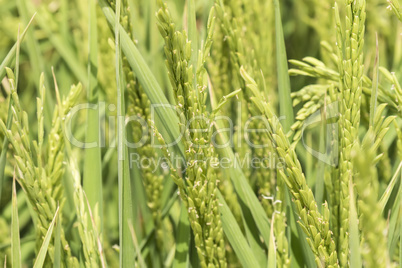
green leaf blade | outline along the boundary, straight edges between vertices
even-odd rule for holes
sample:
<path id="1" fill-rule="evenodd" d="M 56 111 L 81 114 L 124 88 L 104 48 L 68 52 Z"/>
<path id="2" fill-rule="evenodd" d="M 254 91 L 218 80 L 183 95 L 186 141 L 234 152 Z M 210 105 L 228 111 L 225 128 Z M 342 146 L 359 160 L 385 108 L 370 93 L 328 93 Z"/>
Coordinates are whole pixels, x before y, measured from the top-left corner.
<path id="1" fill-rule="evenodd" d="M 93 144 L 95 145 L 85 149 L 85 154 L 83 178 L 83 187 L 91 207 L 91 211 L 95 211 L 96 204 L 100 221 L 100 233 L 102 233 L 103 227 L 103 197 L 102 174 L 101 154 L 100 133 L 100 125 L 98 95 L 97 73 L 98 65 L 98 44 L 96 8 L 96 4 L 94 0 L 89 0 L 89 47 L 88 70 L 88 94 L 87 94 L 89 103 L 95 106 L 87 110 L 86 140 L 87 144 Z"/>
<path id="2" fill-rule="evenodd" d="M 12 244 L 11 242 L 12 262 L 12 267 L 19 268 L 21 267 L 21 251 L 20 238 L 19 229 L 18 208 L 17 201 L 16 186 L 16 182 L 15 176 L 13 180 L 12 201 L 12 223 L 11 221 L 12 229 L 11 238 Z"/>
<path id="3" fill-rule="evenodd" d="M 237 223 L 234 217 L 221 194 L 218 194 L 219 202 L 223 205 L 220 207 L 221 215 L 222 226 L 227 237 L 232 247 L 236 253 L 243 267 L 260 267 L 260 266 L 255 257 L 251 249 L 248 245 L 247 241 L 243 235 L 240 228 Z"/>
<path id="4" fill-rule="evenodd" d="M 44 240 L 37 256 L 37 258 L 34 264 L 33 268 L 39 268 L 43 267 L 44 262 L 47 254 L 47 252 L 52 235 L 54 227 L 59 211 L 59 207 L 57 207 L 54 217 L 51 223 L 45 236 Z"/>
<path id="5" fill-rule="evenodd" d="M 289 132 L 290 128 L 294 121 L 293 109 L 291 97 L 290 95 L 291 91 L 290 80 L 288 72 L 287 57 L 283 31 L 281 17 L 280 9 L 279 0 L 274 0 L 275 10 L 275 33 L 276 37 L 277 59 L 277 66 L 279 102 L 280 111 L 280 115 L 285 117 L 282 122 L 285 132 Z"/>

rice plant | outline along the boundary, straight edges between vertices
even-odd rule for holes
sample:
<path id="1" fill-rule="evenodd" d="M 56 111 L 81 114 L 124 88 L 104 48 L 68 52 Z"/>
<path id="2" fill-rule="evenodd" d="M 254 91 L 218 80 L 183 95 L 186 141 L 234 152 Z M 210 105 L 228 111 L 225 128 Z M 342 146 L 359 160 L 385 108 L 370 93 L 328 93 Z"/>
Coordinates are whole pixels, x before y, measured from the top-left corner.
<path id="1" fill-rule="evenodd" d="M 291 1 L 269 0 L 111 0 L 69 1 L 65 0 L 13 1 L 0 0 L 0 81 L 0 263 L 6 267 L 347 267 L 399 267 L 402 256 L 401 238 L 402 122 L 402 37 L 401 4 L 396 0 L 309 0 Z"/>

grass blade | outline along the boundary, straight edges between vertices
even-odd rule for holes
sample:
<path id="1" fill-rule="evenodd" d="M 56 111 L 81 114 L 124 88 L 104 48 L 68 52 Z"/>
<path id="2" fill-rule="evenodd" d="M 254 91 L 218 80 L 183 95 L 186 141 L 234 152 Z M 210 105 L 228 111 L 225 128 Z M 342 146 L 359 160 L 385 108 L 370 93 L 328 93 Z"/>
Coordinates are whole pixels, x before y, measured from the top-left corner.
<path id="1" fill-rule="evenodd" d="M 400 230 L 398 230 L 402 224 L 401 225 L 402 214 L 401 203 L 402 182 L 401 182 L 399 186 L 399 190 L 397 196 L 390 212 L 390 217 L 388 225 L 388 237 L 387 246 L 390 256 L 395 256 L 395 250 L 397 250 L 398 246 L 398 239 L 399 241 L 401 235 Z"/>
<path id="2" fill-rule="evenodd" d="M 120 267 L 130 267 L 134 261 L 132 252 L 136 252 L 131 238 L 131 233 L 129 223 L 132 222 L 132 205 L 130 180 L 127 160 L 128 156 L 127 149 L 125 145 L 125 127 L 124 86 L 122 69 L 122 65 L 120 41 L 120 29 L 119 24 L 121 4 L 121 0 L 117 0 L 116 9 L 116 14 L 114 23 L 115 35 L 115 48 L 116 52 L 115 57 L 116 74 L 117 94 L 118 131 L 118 181 L 119 203 L 119 239 L 120 251 L 119 255 L 120 263 Z"/>
<path id="3" fill-rule="evenodd" d="M 239 197 L 245 205 L 250 211 L 253 217 L 262 237 L 263 237 L 264 241 L 268 246 L 270 234 L 269 222 L 265 212 L 250 186 L 243 172 L 240 167 L 241 166 L 238 161 L 230 147 L 226 146 L 227 147 L 216 149 L 221 158 L 225 158 L 230 159 L 230 162 L 234 164 L 227 170 L 229 174 L 236 191 Z M 220 144 L 225 144 L 226 139 L 227 138 L 223 137 L 224 132 L 219 132 L 217 139 Z M 223 129 L 222 123 L 218 121 L 216 124 L 216 129 Z"/>
<path id="4" fill-rule="evenodd" d="M 95 142 L 96 145 L 85 149 L 85 155 L 83 179 L 83 186 L 84 190 L 87 194 L 88 200 L 92 211 L 95 211 L 96 204 L 100 220 L 100 233 L 102 233 L 103 227 L 103 197 L 101 156 L 100 139 L 100 125 L 98 97 L 97 72 L 98 64 L 98 46 L 96 14 L 96 4 L 95 0 L 89 0 L 89 48 L 88 71 L 88 92 L 87 96 L 90 104 L 95 105 L 93 109 L 87 109 L 87 119 L 86 140 L 87 144 Z"/>
<path id="5" fill-rule="evenodd" d="M 1 81 L 6 73 L 5 68 L 6 67 L 11 65 L 14 58 L 17 50 L 17 46 L 18 42 L 21 42 L 24 38 L 26 33 L 30 26 L 32 22 L 35 17 L 36 13 L 32 16 L 32 17 L 28 24 L 22 33 L 20 37 L 19 41 L 17 40 L 16 44 L 13 46 L 5 58 L 2 62 L 0 66 L 0 81 Z"/>
<path id="6" fill-rule="evenodd" d="M 187 211 L 185 206 L 182 202 L 181 207 L 179 222 L 177 229 L 176 242 L 176 250 L 173 264 L 172 268 L 185 268 L 187 267 L 189 248 L 190 238 L 189 240 L 190 234 L 190 223 L 189 223 Z"/>
<path id="7" fill-rule="evenodd" d="M 290 94 L 291 93 L 290 82 L 288 71 L 287 58 L 284 38 L 281 17 L 280 9 L 279 0 L 274 0 L 275 10 L 275 28 L 277 56 L 277 71 L 278 87 L 279 99 L 280 115 L 285 117 L 282 124 L 286 133 L 290 130 L 290 128 L 294 121 L 293 109 L 292 102 Z"/>
<path id="8" fill-rule="evenodd" d="M 264 243 L 261 240 L 258 227 L 256 225 L 250 210 L 244 203 L 240 202 L 240 206 L 242 211 L 242 217 L 245 236 L 251 249 L 252 250 L 257 261 L 261 267 L 265 267 L 267 263 L 267 253 L 265 249 L 269 247 L 264 247 Z"/>
<path id="9" fill-rule="evenodd" d="M 39 268 L 43 267 L 44 262 L 46 257 L 48 248 L 51 238 L 54 227 L 59 211 L 59 206 L 58 206 L 55 213 L 54 217 L 50 225 L 46 234 L 42 245 L 37 256 L 37 258 L 34 264 L 33 268 Z"/>
<path id="10" fill-rule="evenodd" d="M 189 267 L 196 268 L 201 268 L 199 258 L 195 245 L 194 235 L 191 231 L 190 240 L 189 253 Z"/>
<path id="11" fill-rule="evenodd" d="M 12 199 L 12 229 L 11 238 L 12 244 L 11 242 L 12 260 L 12 267 L 20 268 L 21 266 L 21 255 L 20 238 L 19 229 L 18 208 L 17 201 L 16 186 L 16 182 L 15 173 L 14 176 L 13 182 Z"/>
<path id="12" fill-rule="evenodd" d="M 168 216 L 170 210 L 178 197 L 178 195 L 175 195 L 170 198 L 170 199 L 166 204 L 162 211 L 162 219 L 163 219 L 167 216 Z M 141 252 L 145 250 L 146 246 L 148 246 L 155 235 L 155 229 L 153 229 L 141 243 L 139 246 L 141 251 Z"/>
<path id="13" fill-rule="evenodd" d="M 256 226 L 268 248 L 269 248 L 270 234 L 269 222 L 265 212 L 258 199 L 251 188 L 249 183 L 243 172 L 239 163 L 239 159 L 236 158 L 232 150 L 228 145 L 223 148 L 217 148 L 216 150 L 221 158 L 229 159 L 230 163 L 234 163 L 224 172 L 227 172 L 231 179 L 237 194 L 241 201 L 242 205 L 243 215 L 251 215 L 255 222 Z M 218 135 L 216 135 L 218 144 L 226 144 L 228 139 L 225 136 L 224 132 L 219 131 L 219 129 L 224 129 L 223 122 L 216 120 L 215 125 Z M 217 110 L 215 106 L 217 102 L 214 95 L 210 94 L 212 110 Z M 255 231 L 255 227 L 250 229 Z M 245 222 L 249 221 L 247 218 Z"/>
<path id="14" fill-rule="evenodd" d="M 141 171 L 139 166 L 133 165 L 130 170 L 130 175 L 132 179 L 131 183 L 133 200 L 133 215 L 133 227 L 136 232 L 138 239 L 141 244 L 141 232 L 140 234 L 141 227 L 141 223 L 140 225 L 141 220 L 151 223 L 145 226 L 144 229 L 145 233 L 149 233 L 154 227 L 152 216 L 149 208 L 147 205 L 147 201 L 145 189 L 142 179 Z M 133 153 L 134 150 L 129 150 L 129 154 Z M 132 133 L 131 130 L 127 133 Z"/>
<path id="15" fill-rule="evenodd" d="M 402 167 L 402 161 L 401 161 L 393 177 L 387 187 L 380 199 L 379 202 L 383 212 L 389 199 L 398 179 L 398 175 Z"/>
<path id="16" fill-rule="evenodd" d="M 223 205 L 220 207 L 221 215 L 222 226 L 225 231 L 226 236 L 240 261 L 243 267 L 260 267 L 260 266 L 255 257 L 253 252 L 249 246 L 238 225 L 232 213 L 228 207 L 224 199 L 220 193 L 218 194 L 219 202 Z"/>
<path id="17" fill-rule="evenodd" d="M 54 242 L 55 249 L 54 258 L 54 262 L 53 267 L 56 268 L 60 268 L 61 266 L 61 231 L 62 225 L 59 214 L 58 216 L 57 214 L 56 223 L 56 228 Z"/>
<path id="18" fill-rule="evenodd" d="M 138 245 L 137 236 L 136 236 L 134 228 L 132 222 L 129 222 L 130 231 L 132 239 L 133 242 L 135 247 L 139 264 L 139 265 L 141 268 L 145 268 L 146 266 L 143 257 L 142 257 L 140 249 Z"/>
<path id="19" fill-rule="evenodd" d="M 26 47 L 28 51 L 29 61 L 34 77 L 40 77 L 41 73 L 45 71 L 45 66 L 44 62 L 37 39 L 35 39 L 33 30 L 26 33 Z M 46 101 L 44 109 L 44 120 L 45 126 L 47 131 L 50 131 L 51 127 L 51 122 L 54 104 L 52 99 L 49 95 L 45 100 Z M 29 24 L 29 20 L 27 4 L 27 0 L 17 0 L 18 13 L 19 12 L 23 22 Z M 45 87 L 50 89 L 49 83 L 45 75 Z M 37 88 L 39 93 L 40 88 Z"/>

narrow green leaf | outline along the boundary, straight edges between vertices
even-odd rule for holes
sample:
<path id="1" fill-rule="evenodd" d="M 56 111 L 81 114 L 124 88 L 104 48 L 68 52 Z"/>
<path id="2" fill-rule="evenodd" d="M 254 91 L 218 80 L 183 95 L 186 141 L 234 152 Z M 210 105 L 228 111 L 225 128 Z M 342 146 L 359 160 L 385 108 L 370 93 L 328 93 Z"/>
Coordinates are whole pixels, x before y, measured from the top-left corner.
<path id="1" fill-rule="evenodd" d="M 170 210 L 173 206 L 178 197 L 178 195 L 173 195 L 170 199 L 166 204 L 162 211 L 162 219 L 169 215 Z M 140 245 L 140 248 L 141 252 L 145 250 L 145 249 L 150 243 L 152 239 L 155 235 L 155 229 L 153 229 L 147 236 L 145 239 L 143 239 Z M 1 246 L 0 248 L 1 250 Z M 135 255 L 134 257 L 136 257 Z"/>
<path id="2" fill-rule="evenodd" d="M 145 268 L 146 266 L 143 258 L 139 247 L 138 244 L 137 236 L 136 236 L 134 228 L 132 222 L 130 221 L 129 223 L 130 231 L 133 243 L 135 247 L 137 255 L 136 255 L 138 259 L 139 265 L 141 268 Z"/>
<path id="3" fill-rule="evenodd" d="M 255 195 L 241 168 L 239 161 L 235 156 L 232 150 L 229 146 L 226 146 L 217 148 L 217 152 L 221 158 L 229 159 L 232 164 L 229 168 L 223 171 L 229 175 L 231 179 L 237 194 L 241 201 L 243 214 L 246 218 L 250 214 L 254 220 L 253 225 L 251 229 L 245 229 L 248 231 L 256 231 L 255 225 L 256 226 L 268 249 L 269 245 L 270 230 L 268 218 L 258 199 Z M 216 133 L 217 133 L 216 138 L 218 144 L 225 144 L 228 140 L 224 132 L 219 131 L 219 129 L 224 129 L 223 122 L 219 120 L 215 121 Z M 213 111 L 219 110 L 215 106 L 217 102 L 214 95 L 210 94 L 210 100 Z M 249 241 L 254 249 L 256 250 L 254 241 Z M 251 219 L 245 219 L 245 223 L 251 222 Z M 256 256 L 260 255 L 256 252 L 255 252 Z M 215 113 L 219 116 L 218 112 Z M 238 94 L 237 90 L 235 94 Z M 257 259 L 261 261 L 261 258 Z"/>
<path id="4" fill-rule="evenodd" d="M 41 73 L 45 71 L 44 57 L 41 55 L 41 51 L 37 40 L 34 35 L 34 31 L 27 31 L 26 36 L 26 49 L 28 50 L 29 60 L 33 74 L 34 78 L 40 77 Z M 44 113 L 44 120 L 45 126 L 47 131 L 50 131 L 51 127 L 54 103 L 51 97 L 47 97 L 45 100 Z M 29 12 L 27 6 L 28 0 L 17 0 L 18 11 L 24 23 L 29 24 Z M 45 76 L 45 87 L 50 89 L 49 82 Z M 38 92 L 41 90 L 37 87 Z"/>
<path id="5" fill-rule="evenodd" d="M 265 249 L 269 247 L 264 247 L 264 243 L 261 240 L 258 227 L 257 227 L 250 210 L 244 203 L 240 202 L 240 206 L 242 210 L 242 214 L 243 226 L 245 230 L 245 236 L 251 249 L 253 252 L 257 262 L 259 263 L 261 267 L 265 267 L 267 263 L 267 253 Z"/>
<path id="6" fill-rule="evenodd" d="M 102 175 L 101 156 L 99 112 L 98 94 L 97 75 L 98 61 L 97 63 L 98 55 L 97 19 L 96 14 L 96 0 L 89 0 L 89 32 L 88 36 L 89 42 L 88 75 L 88 92 L 87 96 L 89 103 L 94 107 L 87 110 L 86 139 L 87 144 L 94 144 L 85 149 L 85 157 L 83 175 L 83 186 L 84 190 L 87 194 L 88 199 L 92 211 L 94 211 L 97 204 L 97 210 L 100 220 L 100 233 L 102 233 L 103 227 L 103 198 Z"/>
<path id="7" fill-rule="evenodd" d="M 60 268 L 61 266 L 61 230 L 62 226 L 61 220 L 59 215 L 58 213 L 56 220 L 56 227 L 54 241 L 55 252 L 54 253 L 54 260 L 53 267 L 56 268 Z"/>
<path id="8" fill-rule="evenodd" d="M 35 17 L 36 13 L 32 16 L 32 17 L 28 24 L 22 33 L 18 42 L 18 39 L 17 41 L 8 53 L 4 60 L 2 62 L 0 66 L 0 79 L 1 81 L 6 73 L 5 68 L 5 67 L 10 66 L 11 66 L 12 60 L 14 59 L 17 49 L 17 44 L 23 40 L 32 22 Z"/>
<path id="9" fill-rule="evenodd" d="M 67 0 L 61 0 L 60 9 L 60 14 L 61 19 L 60 28 L 60 32 L 64 40 L 69 40 L 71 39 L 71 35 L 69 31 L 69 4 L 68 6 L 69 1 Z"/>
<path id="10" fill-rule="evenodd" d="M 130 11 L 132 20 L 132 25 L 136 25 L 141 24 L 146 26 L 144 27 L 133 27 L 132 31 L 134 36 L 138 39 L 146 40 L 144 41 L 147 51 L 143 55 L 148 61 L 152 70 L 155 71 L 156 69 L 155 67 L 163 61 L 163 57 L 154 58 L 156 57 L 152 57 L 157 54 L 161 46 L 159 35 L 156 25 L 156 16 L 155 16 L 157 1 L 144 1 L 145 3 L 141 5 L 138 5 L 135 0 L 129 1 Z M 144 20 L 138 20 L 141 18 L 140 14 L 144 9 Z M 152 60 L 149 59 L 152 58 Z"/>
<path id="11" fill-rule="evenodd" d="M 243 267 L 260 267 L 260 266 L 255 257 L 253 252 L 249 246 L 245 238 L 242 233 L 240 228 L 237 224 L 236 220 L 227 205 L 224 199 L 220 193 L 218 193 L 219 202 L 223 206 L 220 206 L 222 226 L 225 232 L 226 237 L 231 245 Z"/>
<path id="12" fill-rule="evenodd" d="M 402 224 L 401 222 L 402 218 L 401 200 L 402 186 L 402 179 L 399 186 L 399 190 L 397 196 L 390 212 L 390 217 L 388 225 L 388 232 L 387 247 L 391 256 L 395 256 L 395 250 L 397 250 L 399 241 L 401 236 L 400 230 L 398 230 Z"/>
<path id="13" fill-rule="evenodd" d="M 130 169 L 130 175 L 132 179 L 131 184 L 132 193 L 133 199 L 133 226 L 140 244 L 141 242 L 141 236 L 142 230 L 141 221 L 149 223 L 145 225 L 144 228 L 145 233 L 150 233 L 155 228 L 154 224 L 150 210 L 147 204 L 146 191 L 144 185 L 142 176 L 140 166 L 133 164 Z M 132 133 L 130 129 L 127 133 Z M 128 153 L 133 153 L 130 149 Z"/>
<path id="14" fill-rule="evenodd" d="M 191 232 L 190 238 L 189 255 L 189 267 L 194 268 L 201 268 L 200 263 L 199 257 L 195 246 L 195 241 L 193 232 Z"/>
<path id="15" fill-rule="evenodd" d="M 243 202 L 239 202 L 242 211 L 242 215 L 243 225 L 246 237 L 249 245 L 254 254 L 254 256 L 261 267 L 265 267 L 267 263 L 267 254 L 265 249 L 268 248 L 268 244 L 266 244 L 266 248 L 264 246 L 264 242 L 261 241 L 259 228 L 257 226 L 252 213 L 248 206 Z M 211 87 L 210 88 L 210 100 L 211 108 L 213 108 L 212 117 L 216 115 L 219 111 L 222 106 L 227 100 L 231 98 L 229 95 L 233 96 L 240 92 L 240 89 L 225 96 L 221 100 L 218 105 L 216 102 L 216 98 Z M 224 177 L 230 177 L 231 175 L 228 169 L 224 168 L 222 170 Z"/>
<path id="16" fill-rule="evenodd" d="M 54 227 L 59 211 L 59 206 L 58 206 L 55 213 L 54 217 L 51 223 L 45 236 L 44 240 L 37 256 L 37 258 L 34 264 L 33 268 L 39 268 L 43 267 L 44 262 L 46 257 L 48 248 L 51 238 Z"/>
<path id="17" fill-rule="evenodd" d="M 16 186 L 16 182 L 15 173 L 14 176 L 13 182 L 12 203 L 12 220 L 11 224 L 12 224 L 11 228 L 12 228 L 11 238 L 12 244 L 11 242 L 12 262 L 12 267 L 20 268 L 21 266 L 21 251 L 20 238 L 19 229 L 18 208 L 17 201 Z"/>
<path id="18" fill-rule="evenodd" d="M 233 163 L 228 170 L 230 177 L 235 188 L 236 192 L 241 200 L 250 211 L 259 230 L 261 235 L 268 247 L 270 232 L 269 222 L 265 212 L 261 205 L 261 204 L 251 188 L 241 168 L 239 161 L 235 156 L 231 148 L 227 146 L 223 148 L 218 148 L 217 150 L 221 158 L 225 158 L 229 159 L 230 163 Z M 219 144 L 225 144 L 226 139 L 223 132 L 219 132 L 217 136 L 217 140 Z M 217 130 L 223 128 L 222 122 L 217 121 L 216 126 Z"/>
<path id="19" fill-rule="evenodd" d="M 396 183 L 398 180 L 398 175 L 402 167 L 402 161 L 401 161 L 393 177 L 387 187 L 380 199 L 379 201 L 382 211 L 384 211 L 386 205 L 396 184 Z"/>
<path id="20" fill-rule="evenodd" d="M 290 130 L 290 128 L 294 121 L 293 109 L 292 102 L 290 94 L 291 93 L 290 80 L 288 72 L 287 58 L 284 38 L 281 17 L 280 9 L 279 0 L 274 0 L 275 10 L 275 29 L 277 56 L 277 66 L 279 102 L 280 112 L 280 116 L 286 117 L 282 120 L 282 124 L 286 133 Z"/>
<path id="21" fill-rule="evenodd" d="M 135 248 L 131 239 L 131 233 L 129 223 L 132 222 L 132 206 L 131 189 L 128 165 L 128 155 L 127 148 L 125 145 L 125 139 L 126 135 L 125 131 L 125 109 L 124 86 L 122 67 L 122 61 L 120 41 L 121 34 L 119 25 L 121 4 L 121 0 L 117 0 L 115 21 L 113 22 L 115 26 L 115 59 L 116 73 L 117 95 L 118 132 L 118 181 L 119 203 L 119 240 L 120 252 L 119 250 L 120 267 L 129 267 L 134 263 L 133 252 L 135 252 Z"/>
<path id="22" fill-rule="evenodd" d="M 181 208 L 179 221 L 177 229 L 176 240 L 176 248 L 174 260 L 172 268 L 186 268 L 187 266 L 189 249 L 190 237 L 190 225 L 188 217 L 187 209 L 183 203 L 181 203 Z"/>

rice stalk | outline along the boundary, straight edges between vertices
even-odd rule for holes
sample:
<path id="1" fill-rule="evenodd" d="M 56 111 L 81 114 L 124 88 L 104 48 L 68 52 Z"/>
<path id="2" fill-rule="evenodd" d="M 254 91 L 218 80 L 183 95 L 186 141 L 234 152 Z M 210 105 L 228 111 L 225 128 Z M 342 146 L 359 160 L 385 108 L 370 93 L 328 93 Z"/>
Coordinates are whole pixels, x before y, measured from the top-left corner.
<path id="1" fill-rule="evenodd" d="M 159 10 L 157 14 L 159 30 L 165 41 L 166 64 L 179 114 L 185 119 L 181 126 L 185 134 L 186 160 L 185 181 L 179 189 L 180 195 L 188 210 L 190 224 L 194 234 L 195 247 L 202 267 L 226 267 L 226 263 L 222 225 L 218 212 L 217 187 L 216 175 L 213 164 L 216 159 L 216 154 L 211 143 L 211 135 L 209 123 L 205 121 L 210 119 L 205 103 L 207 95 L 206 86 L 204 82 L 204 75 L 206 71 L 204 65 L 212 43 L 212 33 L 214 24 L 213 9 L 211 10 L 207 27 L 208 31 L 206 40 L 198 55 L 198 66 L 189 65 L 191 57 L 191 43 L 187 41 L 187 33 L 174 30 L 176 29 L 166 5 L 158 0 Z M 194 73 L 193 68 L 196 68 L 196 85 L 193 85 Z M 199 130 L 207 130 L 202 132 Z"/>
<path id="2" fill-rule="evenodd" d="M 284 159 L 286 167 L 279 170 L 279 177 L 284 180 L 294 199 L 293 201 L 296 206 L 296 211 L 300 218 L 300 225 L 307 236 L 307 240 L 316 257 L 316 263 L 318 267 L 339 267 L 335 243 L 332 237 L 332 232 L 329 228 L 329 211 L 326 203 L 322 208 L 323 214 L 319 213 L 316 202 L 311 190 L 307 185 L 305 178 L 293 147 L 291 147 L 287 138 L 278 119 L 274 114 L 270 106 L 261 95 L 258 86 L 251 76 L 250 77 L 242 67 L 241 72 L 242 76 L 246 83 L 248 89 L 252 95 L 251 100 L 258 111 L 264 116 L 267 127 L 267 133 L 278 155 Z"/>
<path id="3" fill-rule="evenodd" d="M 315 87 L 323 87 L 324 90 L 327 85 L 333 83 L 337 87 L 339 87 L 339 72 L 334 70 L 315 58 L 307 57 L 303 61 L 293 60 L 289 61 L 299 69 L 289 69 L 290 75 L 297 76 L 308 76 L 321 79 L 327 83 L 318 83 Z M 379 103 L 387 103 L 395 114 L 400 114 L 400 103 L 398 99 L 399 92 L 388 90 L 386 84 L 380 81 L 378 88 L 378 94 L 377 98 Z M 370 78 L 363 74 L 362 91 L 365 96 L 371 96 L 372 88 L 373 84 Z M 396 90 L 398 82 L 393 78 L 391 73 L 385 67 L 379 67 L 380 72 L 393 84 L 395 84 Z M 292 93 L 294 100 L 294 106 L 301 102 L 310 99 L 302 94 L 302 92 Z M 334 54 L 334 61 L 339 61 L 339 57 Z"/>
<path id="4" fill-rule="evenodd" d="M 66 143 L 66 159 L 68 162 L 68 172 L 74 188 L 74 200 L 75 210 L 77 217 L 78 232 L 82 243 L 82 250 L 84 254 L 85 267 L 106 267 L 100 235 L 102 231 L 98 231 L 98 226 L 102 227 L 102 223 L 97 202 L 94 206 L 95 215 L 94 213 L 93 215 L 90 203 L 84 191 L 83 186 L 81 186 L 81 181 L 79 172 L 77 168 L 77 164 L 73 155 L 71 147 L 69 143 Z M 59 110 L 59 114 L 62 114 L 63 107 L 56 82 L 55 80 L 56 88 L 56 94 Z M 66 134 L 66 129 L 65 120 L 62 120 L 61 126 L 63 138 L 67 139 Z M 62 224 L 58 221 L 58 225 Z"/>
<path id="5" fill-rule="evenodd" d="M 398 1 L 373 0 L 369 2 L 346 0 L 334 14 L 331 1 L 306 0 L 302 1 L 228 0 L 205 1 L 166 0 L 169 10 L 162 1 L 104 0 L 86 2 L 61 0 L 50 1 L 0 0 L 0 62 L 0 152 L 1 187 L 0 210 L 0 262 L 10 268 L 19 247 L 20 259 L 17 266 L 69 267 L 132 267 L 199 267 L 299 267 L 398 267 L 402 256 L 400 229 L 401 217 L 402 97 L 400 68 L 402 60 L 400 9 Z M 31 12 L 39 12 L 22 42 L 23 34 L 16 34 L 20 23 L 27 24 Z M 99 141 L 98 148 L 79 148 L 69 141 L 72 137 L 81 142 Z M 54 92 L 48 88 L 51 66 L 61 86 Z M 85 108 L 77 113 L 73 107 L 79 102 L 99 103 L 99 109 Z M 8 79 L 3 77 L 7 67 L 16 66 L 15 76 L 8 68 Z M 87 99 L 76 92 L 83 83 Z M 13 191 L 13 167 L 19 187 Z M 287 70 L 287 57 L 292 58 L 293 69 Z M 39 84 L 34 81 L 42 71 L 46 72 Z M 181 136 L 181 141 L 171 147 L 171 142 Z M 39 95 L 36 105 L 30 104 Z M 13 206 L 16 195 L 19 203 Z M 54 108 L 54 117 L 48 116 Z"/>
<path id="6" fill-rule="evenodd" d="M 240 13 L 241 9 L 235 1 L 226 5 L 221 1 L 215 1 L 215 7 L 217 15 L 221 23 L 221 28 L 225 34 L 225 41 L 229 48 L 230 60 L 231 64 L 230 69 L 231 74 L 237 80 L 231 79 L 237 82 L 229 82 L 233 85 L 231 90 L 237 87 L 241 88 L 244 95 L 241 99 L 241 106 L 238 105 L 242 111 L 236 116 L 241 118 L 241 122 L 247 122 L 252 111 L 249 102 L 245 84 L 239 73 L 240 66 L 248 66 L 251 70 L 255 71 L 255 74 L 265 86 L 265 83 L 263 71 L 259 72 L 256 71 L 259 66 L 256 62 L 249 62 L 245 56 L 248 53 L 254 54 L 255 50 L 247 51 L 248 45 L 243 43 L 245 39 L 241 38 L 244 33 L 239 27 L 237 21 L 238 17 L 234 17 L 234 13 Z M 258 131 L 247 133 L 249 141 L 253 148 L 250 148 L 250 144 L 244 144 L 243 139 L 240 144 L 235 143 L 241 148 L 236 148 L 239 155 L 240 159 L 245 159 L 249 153 L 252 158 L 262 158 L 272 152 L 271 148 L 265 146 L 270 143 L 264 135 L 259 135 Z M 244 167 L 245 176 L 251 178 L 255 178 L 253 182 L 250 178 L 251 185 L 256 184 L 259 189 L 259 195 L 274 195 L 275 189 L 275 178 L 273 174 L 269 174 L 269 170 L 263 167 L 265 163 L 257 163 L 255 169 L 250 169 L 250 167 Z M 272 204 L 261 198 L 261 202 L 270 218 L 274 210 Z M 257 120 L 250 121 L 250 129 L 259 130 L 264 129 L 263 124 Z M 243 126 L 239 125 L 235 134 L 238 141 L 241 136 L 245 134 Z M 273 45 L 269 43 L 274 41 L 269 40 L 267 47 Z M 253 25 L 248 26 L 252 28 L 259 26 Z M 273 8 L 271 3 L 268 7 Z M 263 9 L 267 8 L 264 4 Z M 248 40 L 252 40 L 251 36 Z M 264 94 L 269 94 L 264 91 Z M 277 60 L 282 61 L 282 59 Z"/>
<path id="7" fill-rule="evenodd" d="M 362 237 L 361 252 L 362 254 L 364 267 L 390 267 L 390 262 L 386 245 L 386 232 L 384 232 L 386 223 L 381 215 L 382 211 L 380 205 L 374 197 L 378 195 L 378 187 L 377 173 L 374 165 L 372 165 L 375 158 L 373 151 L 361 151 L 357 150 L 353 152 L 353 162 L 358 172 L 356 176 L 356 186 L 358 194 L 359 220 L 360 229 L 362 230 Z"/>
<path id="8" fill-rule="evenodd" d="M 274 208 L 275 210 L 273 216 L 273 232 L 275 237 L 276 253 L 276 260 L 279 267 L 290 267 L 291 263 L 291 257 L 289 257 L 289 243 L 286 236 L 287 221 L 285 207 L 282 200 L 285 200 L 284 196 L 285 194 L 285 186 L 283 180 L 277 180 L 277 189 L 276 193 L 275 198 L 270 201 L 274 203 Z"/>
<path id="9" fill-rule="evenodd" d="M 127 148 L 124 144 L 126 133 L 124 121 L 126 112 L 125 108 L 124 81 L 122 66 L 122 62 L 120 42 L 121 35 L 119 26 L 120 24 L 121 0 L 116 0 L 116 14 L 114 23 L 115 27 L 114 31 L 115 35 L 115 63 L 116 77 L 117 99 L 117 110 L 118 122 L 117 131 L 118 135 L 117 139 L 118 167 L 118 190 L 119 226 L 119 255 L 120 267 L 124 267 L 132 264 L 134 260 L 131 254 L 134 250 L 134 246 L 131 239 L 129 223 L 132 222 L 132 204 L 131 183 L 129 175 L 128 158 L 128 153 Z"/>
<path id="10" fill-rule="evenodd" d="M 348 252 L 349 206 L 349 179 L 354 177 L 353 165 L 351 161 L 351 150 L 358 141 L 358 131 L 360 123 L 360 111 L 362 90 L 363 70 L 363 53 L 365 22 L 365 1 L 351 1 L 347 0 L 346 6 L 345 30 L 342 31 L 340 17 L 337 4 L 335 4 L 335 14 L 337 29 L 337 41 L 339 62 L 338 67 L 340 75 L 339 99 L 340 119 L 339 117 L 340 140 L 340 168 L 339 181 L 334 181 L 334 183 L 339 183 L 339 213 L 338 217 L 339 233 L 335 235 L 338 239 L 338 248 L 340 260 L 340 264 L 343 266 L 347 265 Z"/>
<path id="11" fill-rule="evenodd" d="M 37 250 L 42 245 L 43 239 L 53 219 L 53 214 L 56 210 L 58 202 L 62 208 L 64 203 L 63 190 L 61 183 L 61 178 L 64 172 L 63 164 L 64 154 L 64 140 L 61 131 L 61 121 L 68 113 L 74 104 L 81 90 L 81 85 L 72 87 L 70 93 L 63 102 L 63 108 L 56 107 L 53 118 L 52 129 L 49 135 L 49 140 L 46 165 L 42 159 L 44 131 L 43 126 L 44 122 L 43 117 L 43 100 L 45 96 L 44 79 L 43 74 L 40 79 L 41 98 L 37 98 L 38 136 L 38 140 L 32 143 L 29 140 L 29 130 L 28 117 L 26 112 L 22 110 L 16 90 L 15 85 L 15 76 L 11 70 L 7 69 L 13 101 L 12 107 L 13 117 L 13 122 L 17 129 L 8 130 L 3 121 L 0 121 L 0 126 L 12 145 L 18 169 L 18 181 L 26 193 L 29 200 L 34 210 L 37 214 Z M 67 265 L 73 265 L 77 264 L 77 259 L 71 256 L 70 247 L 62 232 L 62 242 L 64 251 L 63 258 Z M 50 243 L 47 257 L 45 261 L 46 265 L 50 265 L 53 261 L 53 245 Z"/>
<path id="12" fill-rule="evenodd" d="M 140 147 L 136 149 L 136 153 L 150 160 L 150 164 L 141 168 L 141 174 L 147 199 L 147 204 L 151 212 L 155 227 L 158 248 L 163 248 L 162 207 L 161 198 L 163 187 L 163 174 L 161 174 L 159 168 L 156 164 L 159 155 L 151 143 L 151 137 L 148 129 L 142 127 L 141 132 L 138 132 L 136 128 L 133 128 L 132 134 L 134 142 L 141 142 L 144 138 L 146 142 Z M 131 104 L 128 108 L 128 114 L 137 118 L 143 122 L 148 122 L 151 118 L 150 110 L 151 104 L 148 98 L 136 80 L 134 87 L 129 90 L 129 97 Z"/>

